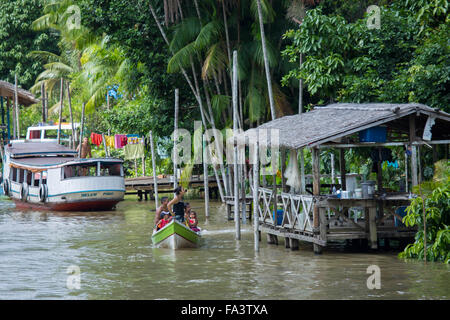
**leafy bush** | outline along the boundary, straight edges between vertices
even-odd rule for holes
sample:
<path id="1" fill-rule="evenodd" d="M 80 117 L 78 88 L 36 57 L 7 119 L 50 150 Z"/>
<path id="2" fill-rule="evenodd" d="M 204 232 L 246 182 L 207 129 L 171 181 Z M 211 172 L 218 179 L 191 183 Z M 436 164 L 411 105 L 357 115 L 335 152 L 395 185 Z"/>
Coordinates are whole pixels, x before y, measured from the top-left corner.
<path id="1" fill-rule="evenodd" d="M 425 211 L 426 221 L 426 251 L 427 261 L 438 261 L 450 263 L 450 231 L 449 227 L 450 221 L 450 162 L 447 160 L 441 160 L 435 164 L 435 173 L 432 180 L 423 183 L 412 190 L 421 196 L 415 198 L 407 209 L 407 215 L 402 219 L 406 226 L 418 226 L 418 231 L 413 244 L 409 244 L 398 257 L 405 258 L 424 259 L 424 231 L 423 210 Z"/>

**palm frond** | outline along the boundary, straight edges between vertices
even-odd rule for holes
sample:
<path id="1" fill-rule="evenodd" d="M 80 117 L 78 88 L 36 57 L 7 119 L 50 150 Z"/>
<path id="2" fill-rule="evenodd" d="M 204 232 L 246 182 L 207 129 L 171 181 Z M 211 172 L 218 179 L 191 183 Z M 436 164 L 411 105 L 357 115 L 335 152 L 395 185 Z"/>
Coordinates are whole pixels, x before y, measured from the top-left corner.
<path id="1" fill-rule="evenodd" d="M 169 61 L 168 63 L 167 72 L 170 73 L 175 73 L 180 71 L 181 67 L 185 67 L 189 65 L 191 57 L 195 56 L 196 52 L 195 43 L 190 43 L 175 53 Z"/>

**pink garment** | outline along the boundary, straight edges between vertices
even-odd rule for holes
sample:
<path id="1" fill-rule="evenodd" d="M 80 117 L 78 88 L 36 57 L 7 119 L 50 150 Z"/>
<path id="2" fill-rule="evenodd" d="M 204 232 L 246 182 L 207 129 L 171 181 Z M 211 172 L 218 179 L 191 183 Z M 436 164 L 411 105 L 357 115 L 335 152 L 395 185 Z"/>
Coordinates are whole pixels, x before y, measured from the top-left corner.
<path id="1" fill-rule="evenodd" d="M 127 143 L 127 135 L 120 134 L 116 134 L 115 137 L 115 144 L 116 148 L 123 148 Z"/>

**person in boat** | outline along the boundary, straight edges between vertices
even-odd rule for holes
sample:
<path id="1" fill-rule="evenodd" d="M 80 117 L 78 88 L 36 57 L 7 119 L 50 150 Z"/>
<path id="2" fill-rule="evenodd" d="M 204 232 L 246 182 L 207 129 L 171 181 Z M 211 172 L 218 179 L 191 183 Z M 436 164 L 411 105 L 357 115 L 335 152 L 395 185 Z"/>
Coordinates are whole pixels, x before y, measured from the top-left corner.
<path id="1" fill-rule="evenodd" d="M 159 230 L 163 228 L 171 221 L 173 217 L 170 214 L 170 212 L 167 212 L 165 211 L 161 213 L 161 219 L 158 224 L 157 226 L 157 230 Z"/>
<path id="2" fill-rule="evenodd" d="M 154 223 L 155 229 L 162 218 L 161 217 L 163 213 L 168 212 L 170 215 L 170 213 L 167 207 L 168 202 L 168 197 L 162 197 L 161 200 L 161 206 L 159 206 L 156 210 L 154 221 Z"/>
<path id="3" fill-rule="evenodd" d="M 174 191 L 175 197 L 169 202 L 167 206 L 169 210 L 170 213 L 175 216 L 175 219 L 181 223 L 185 223 L 185 203 L 181 200 L 183 200 L 183 197 L 187 190 L 183 189 L 180 185 L 180 187 L 177 187 Z"/>
<path id="4" fill-rule="evenodd" d="M 87 158 L 88 155 L 91 159 L 92 158 L 91 147 L 89 143 L 89 141 L 87 137 L 84 137 L 82 143 L 78 145 L 78 146 L 76 150 L 78 153 L 81 147 L 81 153 L 80 157 L 83 158 Z"/>
<path id="5" fill-rule="evenodd" d="M 185 212 L 184 216 L 186 225 L 188 226 L 187 221 L 188 220 L 190 215 L 191 209 L 190 203 L 186 202 L 185 205 Z"/>
<path id="6" fill-rule="evenodd" d="M 198 224 L 197 215 L 195 211 L 191 211 L 190 214 L 189 219 L 187 220 L 189 228 L 192 230 L 196 232 L 198 232 L 201 230 L 198 228 Z"/>

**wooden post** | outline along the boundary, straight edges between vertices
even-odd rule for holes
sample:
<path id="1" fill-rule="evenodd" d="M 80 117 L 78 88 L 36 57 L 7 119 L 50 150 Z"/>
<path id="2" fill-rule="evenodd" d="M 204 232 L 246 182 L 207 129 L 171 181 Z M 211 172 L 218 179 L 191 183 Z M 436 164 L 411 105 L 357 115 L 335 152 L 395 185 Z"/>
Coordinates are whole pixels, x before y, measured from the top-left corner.
<path id="1" fill-rule="evenodd" d="M 346 190 L 346 169 L 345 154 L 345 150 L 341 148 L 339 151 L 340 161 L 339 165 L 340 165 L 341 184 L 341 190 Z"/>
<path id="2" fill-rule="evenodd" d="M 156 169 L 156 162 L 154 149 L 154 145 L 152 133 L 151 129 L 149 133 L 150 139 L 151 154 L 152 160 L 152 166 L 154 182 L 154 189 L 155 205 L 157 209 L 159 207 L 158 202 L 158 187 Z"/>
<path id="3" fill-rule="evenodd" d="M 42 122 L 45 123 L 46 121 L 45 104 L 45 85 L 43 81 L 41 84 L 41 91 L 42 109 Z"/>
<path id="4" fill-rule="evenodd" d="M 258 199 L 259 177 L 259 145 L 256 141 L 254 149 L 254 159 L 255 163 L 253 165 L 253 204 L 254 238 L 254 249 L 257 253 L 259 250 L 259 243 L 260 239 L 259 230 L 259 203 Z"/>
<path id="5" fill-rule="evenodd" d="M 60 85 L 60 101 L 59 118 L 57 136 L 57 143 L 60 144 L 61 134 L 61 130 L 62 112 L 63 106 L 64 88 L 64 82 L 63 78 L 61 78 Z"/>
<path id="6" fill-rule="evenodd" d="M 412 183 L 412 187 L 416 186 L 418 184 L 417 163 L 416 145 L 411 145 L 411 171 Z M 411 114 L 409 117 L 409 138 L 411 143 L 415 141 L 415 127 L 416 129 L 415 122 L 415 114 Z"/>
<path id="7" fill-rule="evenodd" d="M 15 127 L 14 134 L 18 140 L 19 138 L 20 140 L 20 134 L 19 117 L 19 113 L 18 94 L 18 86 L 17 73 L 15 76 L 15 89 L 14 93 L 15 109 Z"/>
<path id="8" fill-rule="evenodd" d="M 145 177 L 146 171 L 145 156 L 145 147 L 144 149 L 144 153 L 142 159 L 142 176 Z M 142 144 L 145 144 L 145 138 L 146 137 L 142 136 Z"/>
<path id="9" fill-rule="evenodd" d="M 108 152 L 107 146 L 106 143 L 105 135 L 102 133 L 102 139 L 105 152 L 105 157 L 109 157 Z"/>
<path id="10" fill-rule="evenodd" d="M 320 208 L 319 209 L 319 225 L 320 239 L 326 242 L 327 240 L 327 223 L 326 208 L 322 207 Z M 322 247 L 319 248 L 322 249 Z"/>
<path id="11" fill-rule="evenodd" d="M 299 250 L 299 240 L 294 238 L 291 238 L 289 239 L 290 243 L 290 249 L 293 251 Z"/>
<path id="12" fill-rule="evenodd" d="M 320 195 L 320 167 L 319 148 L 312 148 L 312 164 L 313 186 L 313 193 L 314 197 L 315 197 Z M 319 209 L 316 204 L 313 204 L 313 223 L 314 233 L 319 232 L 319 224 L 320 226 L 319 217 Z M 313 247 L 316 254 L 321 253 L 322 249 L 320 246 L 314 243 Z"/>
<path id="13" fill-rule="evenodd" d="M 203 166 L 204 186 L 204 190 L 205 210 L 205 216 L 209 218 L 209 191 L 208 170 L 207 158 L 206 139 L 206 135 L 203 135 L 202 146 L 203 144 Z"/>
<path id="14" fill-rule="evenodd" d="M 79 144 L 80 148 L 79 147 L 78 157 L 81 158 L 81 152 L 82 146 L 81 146 L 83 138 L 84 124 L 85 107 L 85 103 L 83 103 L 82 106 L 81 124 L 80 135 L 80 140 Z"/>
<path id="15" fill-rule="evenodd" d="M 368 211 L 369 211 L 369 238 L 370 248 L 373 249 L 377 249 L 377 236 L 376 217 L 376 207 L 370 207 Z"/>
<path id="16" fill-rule="evenodd" d="M 233 138 L 234 152 L 234 214 L 236 233 L 236 241 L 241 239 L 240 225 L 239 206 L 239 185 L 238 154 L 237 142 L 234 136 Z M 238 127 L 238 90 L 237 61 L 237 51 L 233 51 L 233 62 L 232 85 L 232 92 L 233 114 L 233 136 L 237 133 Z"/>
<path id="17" fill-rule="evenodd" d="M 175 134 L 174 139 L 175 137 L 174 144 L 174 157 L 173 161 L 174 169 L 173 168 L 174 183 L 173 185 L 175 190 L 178 186 L 177 168 L 177 164 L 178 152 L 176 146 L 176 145 L 178 141 L 178 125 L 179 105 L 179 88 L 175 89 L 175 106 L 174 127 L 174 132 Z"/>
<path id="18" fill-rule="evenodd" d="M 404 154 L 405 156 L 405 192 L 408 192 L 409 188 L 408 187 L 408 156 L 406 152 L 406 150 Z"/>
<path id="19" fill-rule="evenodd" d="M 245 177 L 244 169 L 245 165 L 245 143 L 244 146 L 244 150 L 241 150 L 242 154 L 241 157 L 244 158 L 244 164 L 240 164 L 240 168 L 241 168 L 240 172 L 241 190 L 242 203 L 241 206 L 242 223 L 245 224 L 247 223 L 246 204 L 246 200 Z"/>
<path id="20" fill-rule="evenodd" d="M 76 132 L 74 127 L 73 116 L 71 101 L 70 84 L 70 82 L 67 83 L 68 101 L 69 109 L 70 119 L 72 131 L 71 145 L 74 146 L 75 146 L 76 142 Z M 103 138 L 104 140 L 104 137 Z"/>
<path id="21" fill-rule="evenodd" d="M 286 178 L 284 176 L 285 171 L 286 167 L 286 150 L 287 149 L 283 148 L 281 150 L 281 175 L 282 179 L 281 180 L 282 186 L 282 190 L 283 192 L 287 192 L 286 182 Z"/>
<path id="22" fill-rule="evenodd" d="M 331 193 L 333 188 L 333 187 L 335 183 L 335 165 L 334 154 L 335 153 L 331 152 L 331 160 L 330 158 L 331 164 Z"/>
<path id="23" fill-rule="evenodd" d="M 300 154 L 300 165 L 301 183 L 301 192 L 302 194 L 306 194 L 306 181 L 305 176 L 304 157 L 304 150 L 305 149 L 301 148 L 298 153 Z M 292 245 L 291 243 L 291 247 L 292 249 Z"/>
<path id="24" fill-rule="evenodd" d="M 137 163 L 137 159 L 134 159 L 134 165 L 135 173 L 135 177 L 138 177 Z"/>
<path id="25" fill-rule="evenodd" d="M 8 97 L 7 97 L 6 101 L 7 111 L 7 125 L 8 143 L 9 143 L 11 139 L 11 133 L 10 116 L 10 101 Z"/>

